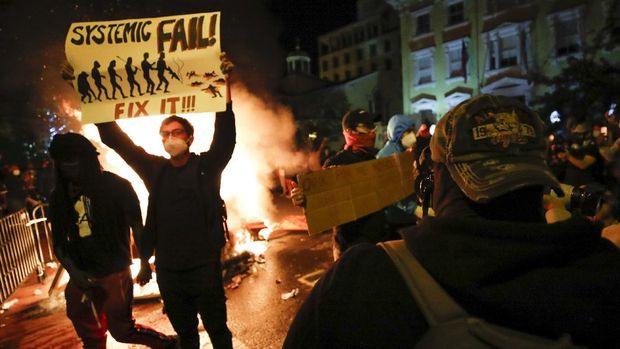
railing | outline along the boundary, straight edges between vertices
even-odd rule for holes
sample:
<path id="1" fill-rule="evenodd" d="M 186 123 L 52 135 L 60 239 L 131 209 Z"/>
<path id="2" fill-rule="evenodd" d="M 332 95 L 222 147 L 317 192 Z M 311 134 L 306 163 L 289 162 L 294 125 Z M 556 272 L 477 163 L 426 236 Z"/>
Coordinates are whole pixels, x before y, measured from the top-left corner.
<path id="1" fill-rule="evenodd" d="M 41 247 L 40 227 L 44 230 L 46 242 L 49 246 L 48 232 L 46 219 L 42 208 L 36 207 L 33 213 L 38 209 L 40 217 L 31 221 L 27 211 L 23 209 L 19 211 L 0 219 L 0 303 L 4 302 L 18 287 L 28 276 L 36 268 L 39 278 L 42 278 L 44 274 L 44 260 Z M 53 258 L 50 250 L 50 259 Z"/>

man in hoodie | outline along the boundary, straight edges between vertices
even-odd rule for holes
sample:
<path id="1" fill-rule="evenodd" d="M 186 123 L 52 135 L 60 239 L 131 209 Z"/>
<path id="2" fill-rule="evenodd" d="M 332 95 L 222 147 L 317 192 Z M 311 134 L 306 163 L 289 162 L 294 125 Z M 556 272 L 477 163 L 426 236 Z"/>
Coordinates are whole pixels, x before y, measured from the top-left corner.
<path id="1" fill-rule="evenodd" d="M 380 149 L 376 157 L 381 158 L 406 151 L 411 151 L 416 143 L 415 123 L 412 117 L 397 114 L 391 117 L 387 126 L 387 134 L 388 140 L 382 149 Z M 415 198 L 413 194 L 410 196 L 397 202 L 393 205 L 387 207 L 385 211 L 388 220 L 393 227 L 400 227 L 415 224 L 415 220 L 414 211 L 416 207 Z"/>
<path id="2" fill-rule="evenodd" d="M 387 136 L 388 140 L 382 149 L 380 149 L 377 155 L 377 158 L 385 157 L 393 154 L 402 152 L 412 148 L 416 141 L 415 123 L 413 119 L 406 115 L 401 115 L 397 114 L 392 116 L 388 122 L 387 129 Z"/>
<path id="3" fill-rule="evenodd" d="M 56 166 L 56 184 L 50 201 L 50 217 L 55 255 L 70 276 L 65 292 L 67 315 L 71 321 L 85 348 L 106 348 L 107 330 L 119 342 L 140 344 L 155 348 L 175 348 L 175 339 L 138 324 L 132 316 L 133 284 L 130 269 L 131 260 L 129 231 L 131 227 L 138 249 L 142 252 L 142 219 L 137 195 L 128 181 L 112 173 L 102 170 L 97 157 L 98 153 L 93 145 L 84 136 L 74 133 L 56 134 L 50 145 L 49 151 Z M 144 263 L 148 263 L 148 258 L 141 257 Z"/>
<path id="4" fill-rule="evenodd" d="M 426 217 L 420 224 L 402 233 L 407 248 L 439 284 L 470 314 L 509 328 L 556 339 L 565 333 L 570 334 L 574 343 L 599 348 L 620 347 L 620 323 L 620 249 L 601 236 L 601 226 L 583 217 L 577 216 L 550 225 L 544 221 L 543 199 L 544 187 L 550 187 L 559 191 L 559 185 L 545 162 L 545 141 L 541 119 L 519 101 L 499 96 L 481 95 L 458 105 L 441 119 L 431 140 L 434 175 L 433 207 L 436 217 Z M 371 244 L 362 244 L 349 249 L 315 286 L 294 320 L 285 339 L 284 348 L 361 347 L 412 348 L 428 330 L 429 326 L 396 267 L 382 248 Z"/>

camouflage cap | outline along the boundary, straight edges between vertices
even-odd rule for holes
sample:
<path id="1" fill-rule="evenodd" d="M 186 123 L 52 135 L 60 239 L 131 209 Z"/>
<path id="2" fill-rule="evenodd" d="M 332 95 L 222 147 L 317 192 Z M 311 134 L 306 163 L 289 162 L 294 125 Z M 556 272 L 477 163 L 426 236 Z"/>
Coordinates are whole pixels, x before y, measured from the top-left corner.
<path id="1" fill-rule="evenodd" d="M 430 145 L 433 161 L 445 164 L 454 180 L 467 197 L 476 202 L 484 202 L 520 188 L 532 185 L 548 186 L 562 196 L 560 184 L 546 164 L 546 142 L 543 132 L 543 124 L 539 116 L 519 101 L 508 97 L 488 95 L 480 95 L 459 104 L 442 117 L 437 125 Z"/>

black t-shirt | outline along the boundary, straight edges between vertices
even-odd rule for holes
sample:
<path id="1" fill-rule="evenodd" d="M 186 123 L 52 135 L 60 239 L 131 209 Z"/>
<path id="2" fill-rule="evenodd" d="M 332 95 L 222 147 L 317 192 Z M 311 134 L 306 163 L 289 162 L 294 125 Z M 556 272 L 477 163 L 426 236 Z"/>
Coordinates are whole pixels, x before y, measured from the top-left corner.
<path id="1" fill-rule="evenodd" d="M 183 270 L 206 264 L 208 259 L 206 248 L 209 244 L 204 211 L 200 202 L 199 191 L 198 174 L 199 157 L 190 157 L 188 163 L 181 167 L 174 167 L 168 163 L 164 168 L 160 179 L 156 207 L 156 223 L 157 229 L 156 236 L 157 240 L 156 259 L 157 267 L 164 270 Z"/>
<path id="2" fill-rule="evenodd" d="M 602 161 L 597 148 L 595 144 L 591 143 L 584 145 L 576 145 L 570 148 L 573 156 L 579 159 L 584 159 L 587 155 L 596 158 L 595 163 L 584 169 L 578 168 L 568 161 L 566 166 L 566 170 L 564 179 L 564 183 L 574 186 L 579 186 L 592 183 L 598 181 L 602 175 L 603 168 L 601 167 Z"/>
<path id="3" fill-rule="evenodd" d="M 129 228 L 131 220 L 141 223 L 141 215 L 139 201 L 135 192 L 128 181 L 118 176 L 108 172 L 104 172 L 102 184 L 110 196 L 106 202 L 111 206 L 106 209 L 106 213 L 111 215 L 104 224 L 96 224 L 93 219 L 93 210 L 100 209 L 100 205 L 84 195 L 80 195 L 74 203 L 74 208 L 78 214 L 78 237 L 71 241 L 71 255 L 78 267 L 83 270 L 87 271 L 96 277 L 100 277 L 124 270 L 130 265 L 131 261 Z"/>

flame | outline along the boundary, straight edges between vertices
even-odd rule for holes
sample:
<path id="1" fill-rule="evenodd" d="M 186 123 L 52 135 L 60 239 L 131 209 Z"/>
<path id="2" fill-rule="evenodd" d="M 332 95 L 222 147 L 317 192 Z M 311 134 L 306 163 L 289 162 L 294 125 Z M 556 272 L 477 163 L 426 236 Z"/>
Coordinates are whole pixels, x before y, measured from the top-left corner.
<path id="1" fill-rule="evenodd" d="M 222 175 L 221 194 L 227 205 L 229 229 L 235 234 L 235 251 L 249 250 L 258 255 L 263 253 L 266 248 L 265 241 L 253 241 L 245 226 L 249 222 L 264 222 L 267 227 L 260 235 L 266 241 L 275 224 L 271 223 L 276 213 L 276 208 L 273 203 L 270 190 L 277 185 L 275 173 L 282 171 L 296 171 L 306 167 L 308 159 L 307 154 L 294 150 L 294 136 L 296 129 L 290 109 L 274 104 L 268 104 L 250 93 L 244 87 L 236 85 L 233 91 L 237 133 L 235 150 L 229 163 Z M 92 124 L 83 126 L 83 134 L 96 144 L 101 155 L 100 159 L 104 168 L 125 178 L 131 182 L 140 200 L 143 216 L 145 218 L 148 193 L 141 179 L 114 151 L 102 144 L 96 127 Z M 117 121 L 119 125 L 137 145 L 141 146 L 149 153 L 167 157 L 158 133 L 161 122 L 166 116 L 162 115 L 145 118 L 127 119 Z M 183 114 L 195 127 L 195 139 L 190 151 L 197 153 L 207 151 L 213 136 L 215 113 Z M 81 119 L 81 113 L 63 101 L 62 108 L 69 114 Z"/>

